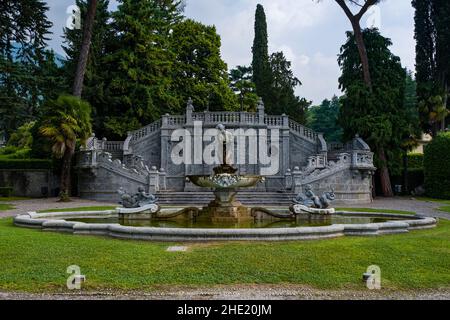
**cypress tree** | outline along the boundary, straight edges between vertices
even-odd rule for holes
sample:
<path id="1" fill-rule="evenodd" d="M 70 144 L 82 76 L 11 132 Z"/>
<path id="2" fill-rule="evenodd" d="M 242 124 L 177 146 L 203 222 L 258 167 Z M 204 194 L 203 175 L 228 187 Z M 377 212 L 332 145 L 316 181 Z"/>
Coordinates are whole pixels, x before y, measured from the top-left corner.
<path id="1" fill-rule="evenodd" d="M 256 9 L 255 18 L 255 35 L 252 49 L 253 57 L 252 63 L 253 75 L 253 82 L 255 83 L 257 95 L 261 97 L 265 103 L 269 100 L 271 81 L 272 83 L 271 77 L 268 48 L 268 38 L 266 16 L 262 5 L 258 4 Z"/>
<path id="2" fill-rule="evenodd" d="M 439 129 L 443 129 L 448 112 L 447 110 L 448 100 L 450 60 L 448 50 L 450 43 L 450 2 L 439 0 L 413 0 L 412 4 L 415 9 L 415 28 L 416 50 L 416 74 L 418 103 L 420 115 L 420 120 L 422 128 L 425 132 L 436 135 Z"/>

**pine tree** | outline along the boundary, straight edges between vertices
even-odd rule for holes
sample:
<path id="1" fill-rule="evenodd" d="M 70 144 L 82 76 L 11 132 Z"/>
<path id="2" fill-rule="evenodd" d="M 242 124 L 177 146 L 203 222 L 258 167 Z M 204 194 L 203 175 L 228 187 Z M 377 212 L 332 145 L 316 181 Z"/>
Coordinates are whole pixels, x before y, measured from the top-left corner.
<path id="1" fill-rule="evenodd" d="M 268 37 L 266 17 L 263 6 L 258 4 L 256 9 L 255 18 L 255 35 L 252 49 L 253 57 L 252 63 L 253 75 L 253 81 L 256 86 L 256 93 L 262 98 L 264 102 L 268 101 L 271 83 L 272 83 L 270 68 L 268 48 Z"/>
<path id="2" fill-rule="evenodd" d="M 230 84 L 228 77 L 227 66 L 220 55 L 221 40 L 214 26 L 206 26 L 193 20 L 187 19 L 175 25 L 171 34 L 171 49 L 174 54 L 173 74 L 172 72 L 174 94 L 178 100 L 178 105 L 184 109 L 184 105 L 189 98 L 192 98 L 195 106 L 198 111 L 207 109 L 214 110 L 234 110 L 237 106 L 237 102 L 229 86 Z M 179 113 L 185 110 L 170 110 L 173 112 Z"/>
<path id="3" fill-rule="evenodd" d="M 82 94 L 82 98 L 90 103 L 92 107 L 94 132 L 102 137 L 105 135 L 104 121 L 108 113 L 108 106 L 105 95 L 105 87 L 108 82 L 108 69 L 109 65 L 107 63 L 108 57 L 111 53 L 111 46 L 114 42 L 114 35 L 110 21 L 111 15 L 108 10 L 109 0 L 99 0 L 97 6 L 89 55 L 87 63 Z M 67 80 L 67 87 L 70 88 L 73 84 L 80 53 L 83 34 L 83 29 L 66 29 L 64 31 L 64 43 L 63 48 L 67 56 L 67 60 L 64 65 L 65 76 Z M 85 0 L 77 0 L 76 5 L 80 8 L 80 12 L 83 25 L 89 3 Z"/>
<path id="4" fill-rule="evenodd" d="M 83 35 L 81 44 L 79 57 L 75 74 L 73 86 L 73 95 L 77 97 L 81 98 L 83 88 L 83 84 L 86 71 L 86 68 L 88 61 L 92 37 L 94 24 L 95 24 L 95 17 L 97 9 L 98 0 L 89 0 L 86 15 L 84 20 L 83 29 Z"/>
<path id="5" fill-rule="evenodd" d="M 294 74 L 291 68 L 291 62 L 286 59 L 283 52 L 275 52 L 270 57 L 271 84 L 268 90 L 268 96 L 266 99 L 266 111 L 270 114 L 285 114 L 291 117 L 291 119 L 303 124 L 306 122 L 306 110 L 312 103 L 303 98 L 297 97 L 295 94 L 295 88 L 301 84 L 301 82 Z"/>
<path id="6" fill-rule="evenodd" d="M 0 2 L 0 130 L 9 134 L 21 125 L 35 118 L 49 91 L 45 91 L 42 86 L 49 83 L 49 79 L 45 78 L 56 76 L 47 74 L 55 67 L 54 61 L 50 61 L 54 56 L 46 50 L 46 45 L 52 24 L 47 17 L 48 6 L 44 1 L 34 0 L 5 0 Z"/>
<path id="7" fill-rule="evenodd" d="M 409 139 L 412 133 L 409 112 L 404 105 L 405 99 L 406 72 L 402 67 L 399 58 L 390 52 L 389 47 L 392 43 L 389 39 L 382 37 L 376 29 L 366 29 L 364 35 L 372 77 L 372 91 L 365 84 L 358 52 L 353 33 L 348 33 L 348 39 L 346 43 L 341 49 L 339 59 L 342 75 L 339 80 L 340 87 L 346 95 L 342 100 L 342 106 L 339 121 L 344 130 L 344 140 L 348 141 L 358 134 L 368 142 L 376 155 L 376 164 L 378 168 L 381 182 L 381 190 L 384 196 L 390 196 L 392 192 L 390 181 L 389 170 L 399 158 L 405 140 Z"/>
<path id="8" fill-rule="evenodd" d="M 325 99 L 319 106 L 315 106 L 309 109 L 308 113 L 309 113 L 310 118 L 308 122 L 308 126 L 318 132 L 324 133 L 324 137 L 327 141 L 332 142 L 342 142 L 343 128 L 339 125 L 338 120 L 339 113 L 341 108 L 341 104 L 340 100 L 337 96 L 333 96 L 332 100 Z"/>
<path id="9" fill-rule="evenodd" d="M 112 14 L 113 21 L 112 26 L 116 35 L 111 47 L 111 53 L 107 57 L 107 63 L 105 67 L 109 72 L 104 94 L 107 98 L 108 115 L 105 119 L 105 131 L 109 138 L 125 137 L 128 131 L 133 130 L 159 119 L 161 115 L 179 109 L 178 98 L 174 94 L 172 86 L 172 71 L 174 59 L 174 55 L 170 49 L 170 34 L 175 24 L 179 22 L 181 18 L 178 2 L 171 0 L 144 0 L 140 1 L 128 0 L 121 0 L 117 11 Z"/>
<path id="10" fill-rule="evenodd" d="M 256 93 L 256 85 L 252 82 L 253 76 L 252 67 L 242 66 L 237 66 L 237 67 L 229 71 L 230 85 L 234 93 L 237 95 L 240 102 L 240 109 L 244 111 L 255 112 L 258 100 L 258 97 Z"/>

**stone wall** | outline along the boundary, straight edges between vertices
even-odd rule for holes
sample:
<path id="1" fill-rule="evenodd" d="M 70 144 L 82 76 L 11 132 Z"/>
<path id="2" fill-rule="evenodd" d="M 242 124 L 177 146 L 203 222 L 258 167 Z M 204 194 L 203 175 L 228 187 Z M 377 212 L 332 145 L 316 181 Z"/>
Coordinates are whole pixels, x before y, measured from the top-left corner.
<path id="1" fill-rule="evenodd" d="M 38 197 L 57 196 L 59 191 L 59 178 L 50 170 L 40 170 L 34 169 L 30 170 L 22 169 L 0 169 L 0 186 L 12 187 L 14 196 L 38 198 Z"/>
<path id="2" fill-rule="evenodd" d="M 246 190 L 252 192 L 267 192 L 296 193 L 302 192 L 304 186 L 310 184 L 316 192 L 320 193 L 334 189 L 338 198 L 351 202 L 368 203 L 371 199 L 371 176 L 374 170 L 373 163 L 373 155 L 366 143 L 357 137 L 346 145 L 328 146 L 322 135 L 289 119 L 286 115 L 267 115 L 261 102 L 256 113 L 240 112 L 194 112 L 194 107 L 188 102 L 185 115 L 165 115 L 159 120 L 145 127 L 129 133 L 125 142 L 110 142 L 106 140 L 90 139 L 87 146 L 81 153 L 82 159 L 80 166 L 79 193 L 82 197 L 101 200 L 112 200 L 117 197 L 116 193 L 120 186 L 132 191 L 142 185 L 151 192 L 199 192 L 204 190 L 188 182 L 185 177 L 195 175 L 210 175 L 216 165 L 207 165 L 201 160 L 195 164 L 174 164 L 171 154 L 175 147 L 185 143 L 182 153 L 191 156 L 191 162 L 196 154 L 202 156 L 205 149 L 210 143 L 209 136 L 204 139 L 206 130 L 214 128 L 220 123 L 230 132 L 238 130 L 240 139 L 235 137 L 234 152 L 234 165 L 240 175 L 264 175 L 265 181 L 256 187 Z M 269 155 L 279 154 L 279 170 L 261 171 L 268 165 L 262 165 L 261 157 L 265 158 Z M 266 147 L 265 153 L 256 155 L 249 151 L 249 144 Z M 179 141 L 172 141 L 172 133 L 176 130 L 183 130 L 191 135 L 180 134 Z M 199 151 L 200 147 L 183 140 L 194 141 L 193 137 L 200 137 L 203 142 L 203 149 Z M 237 154 L 241 155 L 245 154 L 246 164 L 237 164 Z M 257 157 L 256 164 L 248 164 L 250 154 Z M 270 142 L 278 136 L 280 140 L 278 147 Z M 265 140 L 260 140 L 262 135 L 258 133 L 267 133 Z M 123 155 L 122 159 L 117 158 L 121 151 Z"/>

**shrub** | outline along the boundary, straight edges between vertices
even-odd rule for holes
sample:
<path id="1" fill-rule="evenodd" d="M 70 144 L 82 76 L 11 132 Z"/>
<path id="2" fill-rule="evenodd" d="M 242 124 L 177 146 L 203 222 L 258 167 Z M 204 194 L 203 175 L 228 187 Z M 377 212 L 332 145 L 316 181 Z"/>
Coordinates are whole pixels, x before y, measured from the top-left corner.
<path id="1" fill-rule="evenodd" d="M 53 168 L 53 161 L 51 160 L 29 159 L 8 159 L 0 158 L 0 169 L 48 169 L 48 170 Z"/>
<path id="2" fill-rule="evenodd" d="M 410 153 L 412 154 L 408 154 L 408 168 L 415 169 L 423 168 L 424 156 L 423 154 L 415 153 Z"/>
<path id="3" fill-rule="evenodd" d="M 13 188 L 9 187 L 0 187 L 0 196 L 5 197 L 10 197 L 13 191 Z"/>
<path id="4" fill-rule="evenodd" d="M 427 195 L 434 198 L 446 199 L 450 199 L 450 132 L 440 134 L 432 140 L 432 142 L 425 147 L 424 162 L 425 188 Z"/>
<path id="5" fill-rule="evenodd" d="M 19 149 L 18 147 L 14 146 L 7 146 L 0 149 L 0 154 L 1 156 L 5 156 L 10 155 L 16 153 Z"/>

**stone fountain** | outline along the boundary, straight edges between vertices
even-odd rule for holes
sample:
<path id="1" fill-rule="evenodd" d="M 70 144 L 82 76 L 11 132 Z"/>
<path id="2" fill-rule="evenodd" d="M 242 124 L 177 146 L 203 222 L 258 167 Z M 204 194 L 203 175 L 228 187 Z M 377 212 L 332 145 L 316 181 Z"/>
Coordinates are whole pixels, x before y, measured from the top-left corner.
<path id="1" fill-rule="evenodd" d="M 216 127 L 219 131 L 217 138 L 222 150 L 222 154 L 220 158 L 222 164 L 213 169 L 213 174 L 208 176 L 189 176 L 188 179 L 194 184 L 203 188 L 209 188 L 214 190 L 215 199 L 209 203 L 207 207 L 203 208 L 202 212 L 202 216 L 215 222 L 237 222 L 254 219 L 249 208 L 245 207 L 238 201 L 235 198 L 239 188 L 248 188 L 253 187 L 264 179 L 263 177 L 251 175 L 241 175 L 237 174 L 237 169 L 231 166 L 230 154 L 227 149 L 227 144 L 233 141 L 232 134 L 225 130 L 224 126 L 220 124 Z"/>

